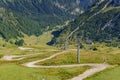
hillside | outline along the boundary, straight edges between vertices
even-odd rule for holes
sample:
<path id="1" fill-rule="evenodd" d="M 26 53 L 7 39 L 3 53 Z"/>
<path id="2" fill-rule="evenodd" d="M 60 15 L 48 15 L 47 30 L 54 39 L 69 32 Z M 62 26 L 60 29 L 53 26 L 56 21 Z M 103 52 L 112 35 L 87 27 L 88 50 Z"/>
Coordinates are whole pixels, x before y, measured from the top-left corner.
<path id="1" fill-rule="evenodd" d="M 55 31 L 59 34 L 53 38 L 52 43 L 55 44 L 60 44 L 65 42 L 66 41 L 72 41 L 76 40 L 73 38 L 76 36 L 82 36 L 84 40 L 101 41 L 99 42 L 108 41 L 118 41 L 120 38 L 120 4 L 119 0 L 105 0 L 105 1 L 98 5 L 93 6 L 91 9 L 86 12 L 82 14 L 68 25 L 61 29 L 62 30 Z"/>
<path id="2" fill-rule="evenodd" d="M 41 34 L 42 34 L 42 32 L 53 29 L 56 25 L 59 25 L 65 23 L 63 22 L 67 20 L 74 19 L 77 15 L 81 14 L 81 12 L 85 11 L 91 6 L 96 3 L 97 0 L 93 0 L 90 2 L 89 2 L 86 0 L 83 2 L 79 0 L 0 0 L 0 23 L 1 21 L 0 28 L 0 36 L 7 40 L 11 39 L 12 38 L 16 38 L 25 36 L 23 34 L 31 35 L 35 35 L 37 36 Z M 87 8 L 82 8 L 85 7 L 80 4 L 90 4 L 85 6 L 87 6 Z"/>
<path id="3" fill-rule="evenodd" d="M 0 80 L 120 80 L 120 0 L 0 0 Z"/>

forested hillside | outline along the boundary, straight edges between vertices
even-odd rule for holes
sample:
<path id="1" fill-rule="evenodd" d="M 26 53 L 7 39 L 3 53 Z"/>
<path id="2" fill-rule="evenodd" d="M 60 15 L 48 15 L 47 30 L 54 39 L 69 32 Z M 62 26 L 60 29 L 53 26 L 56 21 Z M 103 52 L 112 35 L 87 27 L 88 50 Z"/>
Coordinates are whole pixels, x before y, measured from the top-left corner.
<path id="1" fill-rule="evenodd" d="M 0 24 L 1 22 L 0 27 L 0 34 L 3 38 L 9 40 L 7 39 L 13 38 L 17 38 L 18 36 L 22 37 L 23 36 L 22 33 L 24 33 L 30 35 L 34 34 L 37 35 L 41 34 L 44 29 L 45 25 L 43 27 L 42 22 L 40 22 L 27 18 L 29 17 L 18 15 L 10 11 L 5 10 L 4 8 L 0 8 Z M 46 25 L 47 27 L 47 24 Z"/>
<path id="2" fill-rule="evenodd" d="M 75 40 L 74 37 L 77 36 L 82 36 L 84 40 L 101 41 L 99 42 L 104 41 L 115 41 L 113 40 L 119 41 L 120 39 L 120 4 L 119 0 L 105 0 L 105 1 L 98 5 L 96 5 L 86 12 L 82 14 L 76 19 L 73 21 L 67 26 L 66 26 L 60 30 L 59 30 L 53 33 L 58 33 L 57 37 L 55 34 L 55 36 L 51 42 L 53 44 L 61 44 L 65 42 L 66 40 L 70 41 L 69 40 L 73 41 Z"/>
<path id="3" fill-rule="evenodd" d="M 79 0 L 0 0 L 0 23 L 1 21 L 0 28 L 0 34 L 3 38 L 8 40 L 12 38 L 23 37 L 23 33 L 29 35 L 39 35 L 43 32 L 49 29 L 53 29 L 56 25 L 62 24 L 65 21 L 71 19 L 73 19 L 82 12 L 86 10 L 91 6 L 96 3 L 97 0 L 91 0 L 91 2 L 89 2 L 86 0 L 83 2 Z M 90 4 L 85 6 L 88 8 L 83 8 L 84 6 L 82 6 L 80 2 L 82 2 L 82 4 Z"/>

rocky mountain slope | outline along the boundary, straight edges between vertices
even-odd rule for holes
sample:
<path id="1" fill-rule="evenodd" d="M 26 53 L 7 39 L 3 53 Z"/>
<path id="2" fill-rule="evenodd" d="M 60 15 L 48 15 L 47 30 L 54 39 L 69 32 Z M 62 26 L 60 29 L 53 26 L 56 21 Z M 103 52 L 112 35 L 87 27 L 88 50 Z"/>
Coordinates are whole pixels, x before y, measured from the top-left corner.
<path id="1" fill-rule="evenodd" d="M 101 41 L 114 41 L 112 40 L 119 41 L 120 39 L 120 1 L 118 0 L 104 0 L 103 2 L 99 4 L 94 6 L 89 10 L 86 12 L 82 14 L 68 25 L 61 29 L 57 31 L 53 32 L 53 33 L 55 36 L 51 42 L 51 44 L 64 44 L 66 40 L 67 42 L 69 41 L 73 41 L 75 40 L 74 37 L 77 36 L 81 37 L 82 36 L 84 40 Z M 56 32 L 59 35 L 55 35 Z"/>
<path id="2" fill-rule="evenodd" d="M 87 10 L 87 9 L 98 1 L 99 0 L 89 0 L 91 1 L 86 0 L 82 1 L 84 0 L 0 0 L 0 32 L 0 36 L 1 36 L 5 39 L 15 38 L 23 36 L 23 32 L 24 33 L 28 35 L 39 35 L 43 32 L 49 29 L 53 29 L 54 26 L 60 24 L 61 24 L 66 20 L 75 18 L 78 15 L 82 12 Z M 85 5 L 82 5 L 83 4 Z"/>

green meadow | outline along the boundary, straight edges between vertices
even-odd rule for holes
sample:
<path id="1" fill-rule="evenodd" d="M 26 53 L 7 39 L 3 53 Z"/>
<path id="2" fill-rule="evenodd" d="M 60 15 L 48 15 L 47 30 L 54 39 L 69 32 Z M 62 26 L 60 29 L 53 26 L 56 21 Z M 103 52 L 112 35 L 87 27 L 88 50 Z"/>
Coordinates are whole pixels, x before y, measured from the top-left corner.
<path id="1" fill-rule="evenodd" d="M 38 37 L 32 36 L 28 37 L 27 35 L 24 39 L 26 43 L 26 45 L 22 47 L 27 48 L 34 48 L 30 50 L 20 50 L 17 46 L 7 43 L 1 39 L 0 42 L 1 47 L 0 48 L 0 56 L 1 58 L 6 55 L 13 55 L 22 56 L 26 55 L 27 56 L 23 59 L 18 61 L 10 61 L 0 60 L 0 80 L 65 80 L 70 79 L 81 74 L 92 67 L 88 66 L 79 67 L 65 68 L 57 68 L 53 69 L 37 68 L 30 68 L 22 66 L 21 64 L 46 58 L 62 51 L 60 48 L 58 48 L 51 46 L 46 45 L 46 44 L 52 37 L 52 36 L 49 31 L 48 33 L 44 33 L 43 35 Z M 104 43 L 100 44 L 101 43 L 95 43 L 97 44 L 88 45 L 84 44 L 85 47 L 80 50 L 81 55 L 80 56 L 81 65 L 83 63 L 107 63 L 111 65 L 116 65 L 116 67 L 110 68 L 91 76 L 84 80 L 119 80 L 120 78 L 119 76 L 120 72 L 120 50 L 119 48 L 111 47 L 106 47 Z M 55 65 L 62 65 L 73 64 L 77 64 L 77 59 L 76 61 L 77 55 L 76 45 L 71 45 L 67 51 L 67 52 L 53 58 L 49 60 L 44 61 L 36 64 L 37 65 L 48 65 L 46 66 Z M 97 50 L 87 49 L 91 47 L 93 46 L 97 47 Z M 6 46 L 1 46 L 4 44 L 6 44 Z M 15 58 L 19 58 L 21 57 L 17 57 Z M 47 39 L 45 38 L 46 36 L 47 38 Z"/>

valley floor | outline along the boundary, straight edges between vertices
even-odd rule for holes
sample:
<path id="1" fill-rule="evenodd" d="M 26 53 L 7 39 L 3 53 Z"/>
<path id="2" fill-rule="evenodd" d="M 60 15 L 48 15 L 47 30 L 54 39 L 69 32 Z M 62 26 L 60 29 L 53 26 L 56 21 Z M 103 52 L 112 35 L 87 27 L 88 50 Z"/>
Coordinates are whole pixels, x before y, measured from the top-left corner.
<path id="1" fill-rule="evenodd" d="M 79 64 L 77 64 L 76 58 L 77 58 L 76 54 L 77 50 L 72 47 L 72 48 L 65 51 L 61 51 L 60 49 L 54 47 L 48 46 L 45 44 L 48 40 L 44 37 L 49 34 L 47 33 L 40 37 L 42 40 L 36 44 L 36 38 L 34 37 L 30 37 L 32 41 L 27 43 L 33 43 L 34 45 L 27 46 L 21 47 L 12 46 L 0 47 L 0 58 L 1 56 L 0 63 L 0 80 L 69 80 L 94 80 L 119 80 L 120 78 L 119 76 L 120 72 L 119 66 L 120 62 L 120 49 L 118 48 L 111 47 L 107 47 L 103 45 L 97 44 L 93 44 L 96 46 L 100 45 L 99 46 L 97 51 L 82 49 L 81 50 L 81 63 Z M 25 41 L 29 41 L 28 37 L 27 39 L 26 37 Z M 50 36 L 46 36 L 48 37 L 50 37 Z M 86 46 L 89 47 L 91 46 Z"/>
<path id="2" fill-rule="evenodd" d="M 53 58 L 63 54 L 65 54 L 69 52 L 73 52 L 77 50 L 73 49 L 72 50 L 62 51 L 55 53 L 52 55 L 48 57 L 44 58 L 40 60 L 33 61 L 22 64 L 22 66 L 34 68 L 48 69 L 52 69 L 67 68 L 75 68 L 75 67 L 79 68 L 88 66 L 92 68 L 89 69 L 84 71 L 86 72 L 84 72 L 78 76 L 76 74 L 77 77 L 72 78 L 69 80 L 82 80 L 94 74 L 103 70 L 107 68 L 110 68 L 111 66 L 107 64 L 103 63 L 105 64 L 94 64 L 96 63 L 89 64 L 91 63 L 85 64 L 73 64 L 69 65 L 71 64 L 67 65 L 58 65 L 50 66 L 52 65 L 48 66 L 40 65 L 36 64 L 39 62 L 43 62 L 44 61 L 53 59 Z M 17 61 L 22 60 L 33 55 L 32 53 L 31 55 L 27 55 L 15 56 L 5 56 L 1 59 L 4 61 L 9 61 L 7 62 L 12 61 Z M 21 48 L 25 50 L 33 49 L 34 48 Z M 35 53 L 34 55 L 36 55 Z"/>

